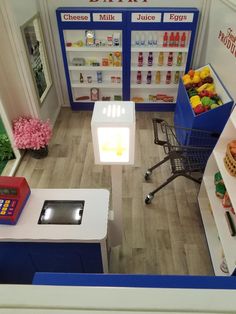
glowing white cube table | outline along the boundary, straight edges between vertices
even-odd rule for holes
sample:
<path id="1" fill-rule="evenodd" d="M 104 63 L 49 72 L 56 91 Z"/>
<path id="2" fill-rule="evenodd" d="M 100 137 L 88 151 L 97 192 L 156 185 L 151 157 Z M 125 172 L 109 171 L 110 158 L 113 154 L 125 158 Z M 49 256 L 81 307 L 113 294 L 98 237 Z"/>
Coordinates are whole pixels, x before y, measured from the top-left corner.
<path id="1" fill-rule="evenodd" d="M 135 106 L 134 102 L 126 101 L 101 101 L 95 102 L 91 124 L 94 152 L 95 164 L 111 165 L 112 191 L 112 206 L 114 218 L 111 222 L 111 233 L 110 235 L 111 245 L 116 245 L 121 243 L 122 239 L 122 211 L 121 207 L 122 197 L 122 165 L 130 165 L 134 164 L 135 140 Z"/>

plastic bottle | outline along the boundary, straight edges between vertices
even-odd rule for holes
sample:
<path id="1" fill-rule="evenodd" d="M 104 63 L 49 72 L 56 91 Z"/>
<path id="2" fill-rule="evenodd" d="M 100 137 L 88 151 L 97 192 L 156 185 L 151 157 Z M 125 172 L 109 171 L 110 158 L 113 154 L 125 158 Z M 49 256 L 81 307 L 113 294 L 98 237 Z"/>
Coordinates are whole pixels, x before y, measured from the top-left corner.
<path id="1" fill-rule="evenodd" d="M 113 54 L 111 53 L 109 53 L 108 61 L 108 65 L 111 66 L 115 65 L 114 64 Z"/>
<path id="2" fill-rule="evenodd" d="M 97 81 L 98 83 L 102 83 L 103 79 L 102 78 L 102 73 L 103 72 L 99 71 L 97 73 Z"/>
<path id="3" fill-rule="evenodd" d="M 179 83 L 180 71 L 177 71 L 175 72 L 174 83 L 177 84 Z"/>
<path id="4" fill-rule="evenodd" d="M 158 71 L 157 70 L 155 78 L 155 82 L 156 84 L 160 84 L 161 80 L 161 73 L 162 72 Z"/>
<path id="5" fill-rule="evenodd" d="M 180 47 L 185 47 L 186 43 L 186 35 L 184 31 L 183 33 L 180 40 Z"/>
<path id="6" fill-rule="evenodd" d="M 175 41 L 175 39 L 174 32 L 171 32 L 169 39 L 169 45 L 170 47 L 174 47 Z"/>
<path id="7" fill-rule="evenodd" d="M 152 66 L 153 64 L 153 53 L 151 52 L 149 52 L 148 59 L 148 66 Z"/>
<path id="8" fill-rule="evenodd" d="M 179 33 L 178 31 L 175 36 L 175 42 L 174 46 L 177 47 L 179 46 L 179 42 L 180 38 Z"/>
<path id="9" fill-rule="evenodd" d="M 161 66 L 163 65 L 164 61 L 164 53 L 163 52 L 159 52 L 158 59 L 158 65 Z"/>
<path id="10" fill-rule="evenodd" d="M 151 71 L 148 71 L 147 76 L 147 84 L 151 84 L 152 78 L 152 76 Z"/>
<path id="11" fill-rule="evenodd" d="M 138 66 L 143 66 L 143 53 L 141 52 L 139 52 L 138 59 Z"/>
<path id="12" fill-rule="evenodd" d="M 163 38 L 163 47 L 167 47 L 168 41 L 168 34 L 169 33 L 165 32 Z"/>
<path id="13" fill-rule="evenodd" d="M 182 65 L 182 61 L 183 57 L 182 52 L 179 52 L 177 56 L 177 61 L 176 62 L 177 66 L 181 66 Z"/>
<path id="14" fill-rule="evenodd" d="M 138 71 L 137 74 L 137 81 L 136 82 L 137 84 L 141 84 L 142 82 L 142 75 L 141 71 Z"/>
<path id="15" fill-rule="evenodd" d="M 152 46 L 153 44 L 153 37 L 151 33 L 149 33 L 148 36 L 148 46 Z"/>
<path id="16" fill-rule="evenodd" d="M 153 45 L 156 46 L 158 45 L 158 42 L 157 37 L 154 33 L 153 40 Z"/>
<path id="17" fill-rule="evenodd" d="M 84 74 L 80 73 L 80 83 L 83 83 L 84 82 L 83 75 Z"/>
<path id="18" fill-rule="evenodd" d="M 145 46 L 146 42 L 145 39 L 145 35 L 143 32 L 141 35 L 141 46 Z"/>
<path id="19" fill-rule="evenodd" d="M 171 71 L 167 71 L 166 78 L 166 84 L 170 84 L 171 82 Z"/>
<path id="20" fill-rule="evenodd" d="M 140 44 L 140 37 L 138 32 L 136 32 L 135 37 L 135 46 L 139 46 Z"/>
<path id="21" fill-rule="evenodd" d="M 169 52 L 167 63 L 168 66 L 172 66 L 173 64 L 173 52 Z"/>

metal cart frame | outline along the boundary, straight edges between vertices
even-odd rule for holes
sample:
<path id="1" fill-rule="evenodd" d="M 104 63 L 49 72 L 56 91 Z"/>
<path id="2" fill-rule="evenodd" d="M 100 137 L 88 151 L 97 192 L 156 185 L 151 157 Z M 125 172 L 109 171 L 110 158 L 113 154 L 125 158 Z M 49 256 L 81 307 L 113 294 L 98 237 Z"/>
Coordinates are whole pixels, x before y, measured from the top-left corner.
<path id="1" fill-rule="evenodd" d="M 170 162 L 172 175 L 164 182 L 146 196 L 145 201 L 146 204 L 150 204 L 155 194 L 172 181 L 179 176 L 183 176 L 197 183 L 201 183 L 202 176 L 208 159 L 219 137 L 219 134 L 203 130 L 191 129 L 170 125 L 164 120 L 156 118 L 152 120 L 154 132 L 154 143 L 163 147 L 166 155 L 162 160 L 147 170 L 144 176 L 145 180 L 149 180 L 153 170 L 157 168 L 169 160 Z M 191 174 L 197 173 L 201 176 L 197 179 Z"/>

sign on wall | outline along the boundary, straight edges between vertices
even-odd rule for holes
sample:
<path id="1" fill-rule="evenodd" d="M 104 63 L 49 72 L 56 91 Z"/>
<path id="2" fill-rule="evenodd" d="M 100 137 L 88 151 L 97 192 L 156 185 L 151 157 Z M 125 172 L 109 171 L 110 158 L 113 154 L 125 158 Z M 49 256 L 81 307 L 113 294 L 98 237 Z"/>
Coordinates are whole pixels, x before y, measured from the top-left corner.
<path id="1" fill-rule="evenodd" d="M 207 42 L 206 63 L 211 63 L 214 68 L 220 77 L 226 87 L 229 91 L 232 97 L 236 100 L 236 91 L 235 86 L 236 74 L 236 18 L 235 20 L 236 12 L 236 6 L 230 5 L 225 1 L 215 0 L 212 6 L 210 11 L 209 26 L 209 33 Z"/>

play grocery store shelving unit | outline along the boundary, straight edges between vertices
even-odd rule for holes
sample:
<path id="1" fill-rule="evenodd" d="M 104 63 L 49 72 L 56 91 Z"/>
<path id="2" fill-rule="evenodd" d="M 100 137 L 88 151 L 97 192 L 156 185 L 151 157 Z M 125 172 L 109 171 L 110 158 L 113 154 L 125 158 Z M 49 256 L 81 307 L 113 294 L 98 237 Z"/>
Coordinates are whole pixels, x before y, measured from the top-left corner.
<path id="1" fill-rule="evenodd" d="M 213 152 L 208 161 L 203 178 L 198 199 L 203 222 L 214 269 L 216 275 L 227 275 L 227 274 L 221 271 L 220 266 L 224 257 L 227 264 L 229 272 L 228 275 L 234 275 L 235 275 L 236 265 L 236 236 L 231 236 L 225 215 L 226 210 L 223 206 L 221 200 L 215 195 L 214 174 L 220 171 L 225 186 L 230 198 L 232 206 L 236 210 L 236 177 L 231 176 L 224 165 L 224 161 L 227 145 L 231 140 L 235 140 L 236 128 L 236 111 L 235 107 L 215 147 Z M 235 214 L 230 213 L 231 217 L 236 226 L 236 221 Z"/>
<path id="2" fill-rule="evenodd" d="M 93 109 L 94 101 L 101 100 L 107 101 L 114 100 L 133 100 L 136 104 L 136 109 L 141 110 L 165 111 L 174 110 L 177 94 L 179 79 L 190 67 L 193 48 L 198 18 L 198 10 L 193 8 L 149 9 L 132 9 L 126 8 L 116 9 L 66 8 L 57 8 L 57 18 L 63 59 L 69 97 L 71 106 L 73 110 Z"/>

